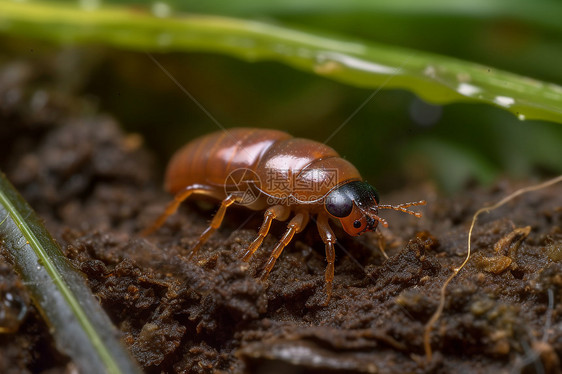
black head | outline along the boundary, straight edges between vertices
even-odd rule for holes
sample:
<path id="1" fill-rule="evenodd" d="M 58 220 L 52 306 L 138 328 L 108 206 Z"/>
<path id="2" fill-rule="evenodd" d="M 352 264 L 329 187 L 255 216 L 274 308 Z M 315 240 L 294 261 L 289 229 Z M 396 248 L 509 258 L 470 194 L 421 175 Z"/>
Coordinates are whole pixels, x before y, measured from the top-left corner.
<path id="1" fill-rule="evenodd" d="M 327 196 L 324 203 L 325 210 L 334 218 L 340 221 L 344 229 L 349 235 L 356 236 L 366 231 L 370 231 L 375 230 L 379 222 L 383 222 L 386 226 L 386 222 L 377 216 L 378 212 L 379 198 L 378 192 L 369 184 L 363 181 L 353 181 L 342 185 L 331 191 Z"/>

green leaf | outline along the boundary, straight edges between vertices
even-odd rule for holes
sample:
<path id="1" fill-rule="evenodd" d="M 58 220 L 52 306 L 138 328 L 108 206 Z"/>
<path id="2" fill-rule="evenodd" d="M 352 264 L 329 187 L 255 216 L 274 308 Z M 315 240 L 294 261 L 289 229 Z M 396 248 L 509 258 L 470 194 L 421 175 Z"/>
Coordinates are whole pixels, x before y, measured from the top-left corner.
<path id="1" fill-rule="evenodd" d="M 192 12 L 221 14 L 241 16 L 303 14 L 336 14 L 341 17 L 351 13 L 437 15 L 444 17 L 462 17 L 483 18 L 498 17 L 515 19 L 562 31 L 562 24 L 559 16 L 562 12 L 562 3 L 558 1 L 546 0 L 538 0 L 531 2 L 527 0 L 477 0 L 467 1 L 433 0 L 420 1 L 416 0 L 379 0 L 375 1 L 361 0 L 349 0 L 345 1 L 335 0 L 271 0 L 267 1 L 255 0 L 234 1 L 222 0 L 207 2 L 188 0 L 169 0 L 164 2 L 175 9 Z M 118 3 L 127 3 L 127 1 L 118 1 Z"/>
<path id="2" fill-rule="evenodd" d="M 82 373 L 140 373 L 139 369 L 119 341 L 119 334 L 92 294 L 86 283 L 83 275 L 73 268 L 35 214 L 2 173 L 0 173 L 0 245 L 6 249 L 15 268 L 22 278 L 35 304 L 50 326 L 59 349 L 70 357 Z"/>
<path id="3" fill-rule="evenodd" d="M 481 102 L 508 110 L 522 119 L 537 119 L 562 122 L 562 87 L 476 64 L 439 55 L 321 33 L 301 30 L 252 20 L 215 16 L 191 15 L 172 15 L 168 3 L 157 2 L 149 11 L 141 7 L 101 6 L 95 1 L 82 1 L 82 8 L 74 4 L 47 2 L 28 2 L 22 3 L 0 0 L 0 31 L 66 43 L 86 42 L 106 44 L 139 51 L 200 51 L 220 53 L 235 56 L 249 61 L 274 60 L 319 75 L 355 86 L 375 89 L 384 88 L 399 88 L 411 90 L 427 101 L 438 104 L 457 102 Z"/>

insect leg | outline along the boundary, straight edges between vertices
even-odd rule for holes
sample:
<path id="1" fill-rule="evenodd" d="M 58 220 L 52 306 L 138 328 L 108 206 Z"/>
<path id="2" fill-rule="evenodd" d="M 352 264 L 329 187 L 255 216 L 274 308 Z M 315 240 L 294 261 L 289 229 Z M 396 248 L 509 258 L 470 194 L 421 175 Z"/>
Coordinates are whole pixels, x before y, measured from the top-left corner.
<path id="1" fill-rule="evenodd" d="M 272 270 L 277 259 L 280 255 L 285 247 L 289 244 L 293 237 L 295 233 L 302 231 L 308 222 L 309 216 L 308 212 L 303 211 L 296 214 L 291 220 L 288 225 L 288 227 L 280 241 L 276 245 L 273 250 L 267 262 L 263 272 L 260 279 L 266 280 L 271 270 Z"/>
<path id="2" fill-rule="evenodd" d="M 208 187 L 201 185 L 196 184 L 188 186 L 174 196 L 174 198 L 168 205 L 165 210 L 156 220 L 153 224 L 146 228 L 141 232 L 141 236 L 145 236 L 149 235 L 155 231 L 163 225 L 167 218 L 176 212 L 180 204 L 190 196 L 193 194 L 207 194 L 210 192 Z"/>
<path id="3" fill-rule="evenodd" d="M 208 239 L 214 231 L 220 227 L 224 218 L 226 210 L 229 206 L 236 202 L 236 200 L 240 198 L 233 195 L 228 195 L 222 202 L 217 212 L 212 219 L 210 225 L 200 236 L 196 245 L 192 248 L 191 253 L 186 258 L 190 259 L 198 252 L 201 247 Z"/>
<path id="4" fill-rule="evenodd" d="M 317 225 L 318 231 L 325 245 L 325 249 L 327 262 L 325 273 L 326 290 L 327 298 L 325 304 L 328 304 L 331 298 L 332 292 L 332 284 L 334 276 L 334 268 L 335 256 L 334 245 L 336 241 L 336 238 L 329 224 L 328 216 L 324 214 L 319 214 L 317 218 Z"/>
<path id="5" fill-rule="evenodd" d="M 261 245 L 264 239 L 267 235 L 269 231 L 271 226 L 271 222 L 275 219 L 284 220 L 289 216 L 290 210 L 287 206 L 278 205 L 274 205 L 267 209 L 264 214 L 264 219 L 257 236 L 245 252 L 242 259 L 247 262 L 249 261 L 255 252 Z"/>

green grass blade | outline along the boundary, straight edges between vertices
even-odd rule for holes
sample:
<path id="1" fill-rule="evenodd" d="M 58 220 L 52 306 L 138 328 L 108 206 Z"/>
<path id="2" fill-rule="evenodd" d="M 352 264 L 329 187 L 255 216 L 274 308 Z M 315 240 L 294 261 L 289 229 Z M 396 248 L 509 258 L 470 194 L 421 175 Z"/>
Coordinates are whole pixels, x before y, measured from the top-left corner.
<path id="1" fill-rule="evenodd" d="M 456 102 L 481 102 L 508 110 L 522 119 L 537 119 L 562 122 L 562 87 L 472 63 L 438 55 L 298 30 L 266 23 L 226 17 L 186 15 L 166 18 L 166 12 L 156 11 L 158 16 L 138 8 L 114 7 L 109 6 L 86 10 L 73 5 L 46 2 L 36 3 L 23 3 L 0 0 L 0 31 L 63 42 L 89 42 L 107 44 L 140 51 L 201 51 L 228 54 L 251 61 L 272 60 L 352 85 L 376 89 L 380 87 L 409 89 L 430 102 L 440 104 Z"/>
<path id="2" fill-rule="evenodd" d="M 70 357 L 79 368 L 81 373 L 139 373 L 140 371 L 119 340 L 117 331 L 92 294 L 85 281 L 83 275 L 75 270 L 64 256 L 37 216 L 4 176 L 0 172 L 0 244 L 7 250 L 16 270 L 22 278 L 36 305 L 47 321 L 52 331 L 59 349 Z"/>
<path id="3" fill-rule="evenodd" d="M 556 30 L 562 33 L 562 23 L 559 18 L 562 13 L 562 2 L 550 0 L 538 0 L 531 2 L 527 0 L 477 0 L 467 1 L 433 0 L 420 1 L 416 0 L 349 0 L 345 1 L 335 0 L 271 0 L 267 1 L 255 0 L 232 1 L 220 0 L 209 2 L 186 0 L 168 0 L 165 2 L 175 9 L 192 12 L 245 16 L 304 14 L 335 14 L 342 16 L 352 13 L 358 13 L 416 15 L 439 15 L 443 17 L 461 17 L 484 18 L 498 17 L 517 20 Z M 126 3 L 127 1 L 117 0 L 117 3 Z"/>

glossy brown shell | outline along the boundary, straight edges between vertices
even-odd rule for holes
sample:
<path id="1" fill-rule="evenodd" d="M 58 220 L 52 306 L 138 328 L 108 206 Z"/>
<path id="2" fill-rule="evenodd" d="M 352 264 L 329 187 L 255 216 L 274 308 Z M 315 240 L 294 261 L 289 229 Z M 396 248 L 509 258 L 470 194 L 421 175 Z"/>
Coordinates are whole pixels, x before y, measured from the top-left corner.
<path id="1" fill-rule="evenodd" d="M 208 186 L 214 191 L 213 197 L 220 199 L 225 197 L 225 185 L 228 185 L 228 177 L 235 169 L 250 169 L 259 179 L 258 187 L 264 198 L 269 198 L 269 205 L 276 199 L 286 199 L 286 205 L 318 203 L 335 187 L 351 180 L 361 180 L 360 174 L 353 165 L 339 156 L 337 152 L 327 145 L 307 139 L 295 138 L 284 132 L 276 130 L 240 128 L 212 133 L 192 141 L 176 152 L 169 163 L 165 180 L 165 188 L 172 193 L 176 193 L 188 186 L 196 184 Z"/>

